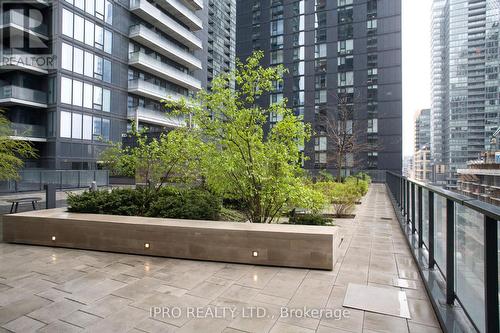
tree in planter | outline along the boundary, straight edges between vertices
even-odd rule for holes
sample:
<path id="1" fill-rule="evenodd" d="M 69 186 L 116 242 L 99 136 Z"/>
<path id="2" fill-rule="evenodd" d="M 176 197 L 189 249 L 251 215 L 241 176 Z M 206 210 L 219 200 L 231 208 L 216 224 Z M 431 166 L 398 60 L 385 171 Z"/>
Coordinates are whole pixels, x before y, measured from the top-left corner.
<path id="1" fill-rule="evenodd" d="M 103 151 L 100 157 L 104 164 L 113 174 L 141 178 L 145 180 L 148 185 L 158 191 L 165 183 L 186 182 L 196 180 L 199 166 L 199 140 L 193 132 L 188 128 L 178 128 L 167 133 L 162 133 L 158 139 L 147 137 L 148 128 L 138 129 L 134 122 L 132 128 L 129 134 L 134 141 L 132 145 L 123 147 L 119 144 L 113 145 Z"/>
<path id="2" fill-rule="evenodd" d="M 36 158 L 37 156 L 36 151 L 29 142 L 25 141 L 12 139 L 13 131 L 10 122 L 5 116 L 2 110 L 0 110 L 0 181 L 19 179 L 19 170 L 24 166 L 23 158 Z"/>
<path id="3" fill-rule="evenodd" d="M 332 143 L 333 147 L 332 154 L 333 163 L 336 167 L 337 171 L 337 182 L 343 182 L 342 170 L 347 167 L 353 168 L 359 164 L 358 158 L 359 154 L 374 148 L 374 146 L 362 141 L 366 136 L 364 127 L 359 125 L 359 121 L 354 120 L 354 94 L 343 93 L 335 96 L 337 107 L 334 111 L 334 117 L 323 115 L 321 121 L 324 125 L 325 133 L 328 141 Z"/>
<path id="4" fill-rule="evenodd" d="M 264 68 L 259 65 L 264 53 L 258 52 L 247 59 L 247 64 L 237 62 L 236 70 L 217 76 L 212 82 L 211 91 L 202 91 L 197 94 L 196 101 L 189 105 L 184 101 L 177 103 L 167 103 L 167 107 L 176 109 L 178 113 L 191 115 L 193 128 L 203 140 L 204 152 L 201 159 L 203 174 L 207 184 L 212 190 L 226 198 L 240 200 L 243 204 L 245 216 L 253 223 L 269 223 L 277 219 L 281 213 L 296 206 L 307 208 L 322 208 L 323 196 L 304 183 L 302 175 L 299 146 L 310 136 L 310 127 L 306 125 L 285 106 L 285 99 L 266 108 L 260 107 L 257 103 L 263 94 L 273 92 L 273 82 L 280 82 L 285 71 L 282 66 Z M 277 115 L 282 120 L 270 129 L 269 133 L 264 133 L 264 126 L 271 115 Z M 236 82 L 236 89 L 230 89 L 232 81 Z"/>

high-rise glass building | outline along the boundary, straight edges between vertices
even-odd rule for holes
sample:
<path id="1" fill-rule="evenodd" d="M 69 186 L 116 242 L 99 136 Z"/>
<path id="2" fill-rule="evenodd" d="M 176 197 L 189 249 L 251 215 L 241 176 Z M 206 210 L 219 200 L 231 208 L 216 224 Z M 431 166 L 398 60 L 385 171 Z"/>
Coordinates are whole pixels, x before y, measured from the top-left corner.
<path id="1" fill-rule="evenodd" d="M 5 109 L 15 131 L 15 139 L 32 141 L 41 157 L 26 163 L 26 168 L 55 169 L 96 169 L 99 154 L 109 141 L 120 142 L 132 119 L 154 131 L 179 125 L 179 119 L 167 116 L 160 103 L 160 99 L 175 99 L 193 94 L 207 84 L 208 16 L 208 0 L 52 0 L 34 0 L 30 1 L 2 1 L 0 84 L 0 108 Z"/>
<path id="2" fill-rule="evenodd" d="M 264 106 L 287 97 L 288 106 L 313 126 L 314 138 L 304 146 L 304 152 L 307 157 L 303 167 L 314 172 L 323 169 L 331 171 L 335 170 L 335 145 L 328 134 L 327 125 L 335 122 L 340 108 L 344 107 L 350 110 L 347 126 L 359 129 L 358 138 L 361 146 L 367 147 L 362 152 L 346 158 L 344 174 L 348 174 L 355 170 L 370 170 L 375 175 L 378 170 L 390 170 L 401 173 L 402 167 L 402 92 L 401 57 L 401 1 L 387 0 L 337 0 L 333 1 L 319 0 L 238 0 L 237 5 L 237 57 L 243 60 L 255 50 L 263 50 L 265 55 L 263 65 L 283 64 L 290 72 L 285 76 L 283 85 L 277 85 L 274 93 L 262 97 L 260 101 Z M 269 127 L 278 121 L 277 117 L 270 116 Z"/>
<path id="3" fill-rule="evenodd" d="M 235 65 L 236 47 L 236 0 L 208 0 L 208 47 L 207 70 L 207 77 L 209 86 L 213 78 L 219 74 L 234 69 Z"/>
<path id="4" fill-rule="evenodd" d="M 466 166 L 467 161 L 478 159 L 481 153 L 490 148 L 490 141 L 500 122 L 499 75 L 500 61 L 499 56 L 500 8 L 498 0 L 435 0 L 433 6 L 433 15 L 432 38 L 433 42 L 432 55 L 433 66 L 432 73 L 432 102 L 432 156 L 434 167 L 444 169 L 443 183 L 453 189 L 456 185 L 456 171 Z"/>

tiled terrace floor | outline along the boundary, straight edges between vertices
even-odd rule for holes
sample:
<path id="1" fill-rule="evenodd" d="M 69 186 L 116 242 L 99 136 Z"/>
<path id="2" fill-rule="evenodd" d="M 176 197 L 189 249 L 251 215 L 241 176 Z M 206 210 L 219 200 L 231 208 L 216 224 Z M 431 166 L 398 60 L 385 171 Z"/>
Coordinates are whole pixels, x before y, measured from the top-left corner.
<path id="1" fill-rule="evenodd" d="M 356 220 L 337 221 L 345 235 L 341 258 L 333 271 L 319 271 L 193 261 L 42 247 L 25 246 L 0 243 L 0 331 L 78 332 L 86 330 L 90 332 L 319 332 L 440 332 L 437 321 L 400 229 L 383 185 L 373 185 L 357 212 Z M 337 321 L 331 318 L 286 318 L 279 315 L 281 307 L 294 308 L 320 308 L 341 309 L 348 283 L 366 284 L 396 290 L 392 283 L 394 277 L 412 280 L 417 289 L 406 289 L 411 316 L 411 320 L 358 310 L 348 309 L 350 314 Z M 177 319 L 170 315 L 150 317 L 151 306 L 187 309 L 191 307 L 214 310 L 208 318 L 192 318 L 185 313 Z M 251 305 L 267 310 L 265 318 L 250 318 Z M 237 308 L 234 316 L 227 312 L 224 318 L 218 318 L 225 307 Z"/>

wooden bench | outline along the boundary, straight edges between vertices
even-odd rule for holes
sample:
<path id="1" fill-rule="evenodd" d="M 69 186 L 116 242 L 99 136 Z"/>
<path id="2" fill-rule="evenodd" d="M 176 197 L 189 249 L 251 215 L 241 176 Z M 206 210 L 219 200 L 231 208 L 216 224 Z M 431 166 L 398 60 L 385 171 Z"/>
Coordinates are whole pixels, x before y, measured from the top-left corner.
<path id="1" fill-rule="evenodd" d="M 43 199 L 40 197 L 22 197 L 24 198 L 20 198 L 8 199 L 4 201 L 11 203 L 12 205 L 11 204 L 10 214 L 15 213 L 17 213 L 18 209 L 19 203 L 29 203 L 31 202 L 33 209 L 33 210 L 37 210 L 37 203 Z"/>
<path id="2" fill-rule="evenodd" d="M 332 270 L 336 260 L 340 243 L 338 227 L 241 223 L 233 222 L 203 221 L 107 215 L 70 213 L 60 208 L 5 215 L 3 223 L 4 242 L 51 246 L 178 258 L 291 267 Z"/>

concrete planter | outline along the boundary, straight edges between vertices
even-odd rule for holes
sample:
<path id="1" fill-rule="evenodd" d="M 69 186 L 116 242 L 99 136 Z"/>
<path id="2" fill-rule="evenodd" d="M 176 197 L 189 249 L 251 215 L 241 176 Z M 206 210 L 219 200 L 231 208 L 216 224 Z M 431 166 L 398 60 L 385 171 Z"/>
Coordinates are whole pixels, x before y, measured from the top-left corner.
<path id="1" fill-rule="evenodd" d="M 94 214 L 68 213 L 63 209 L 59 208 L 8 215 L 4 215 L 3 234 L 5 242 L 62 247 L 189 259 L 278 266 L 332 270 L 336 261 L 340 239 L 337 227 L 241 223 L 119 216 Z"/>

